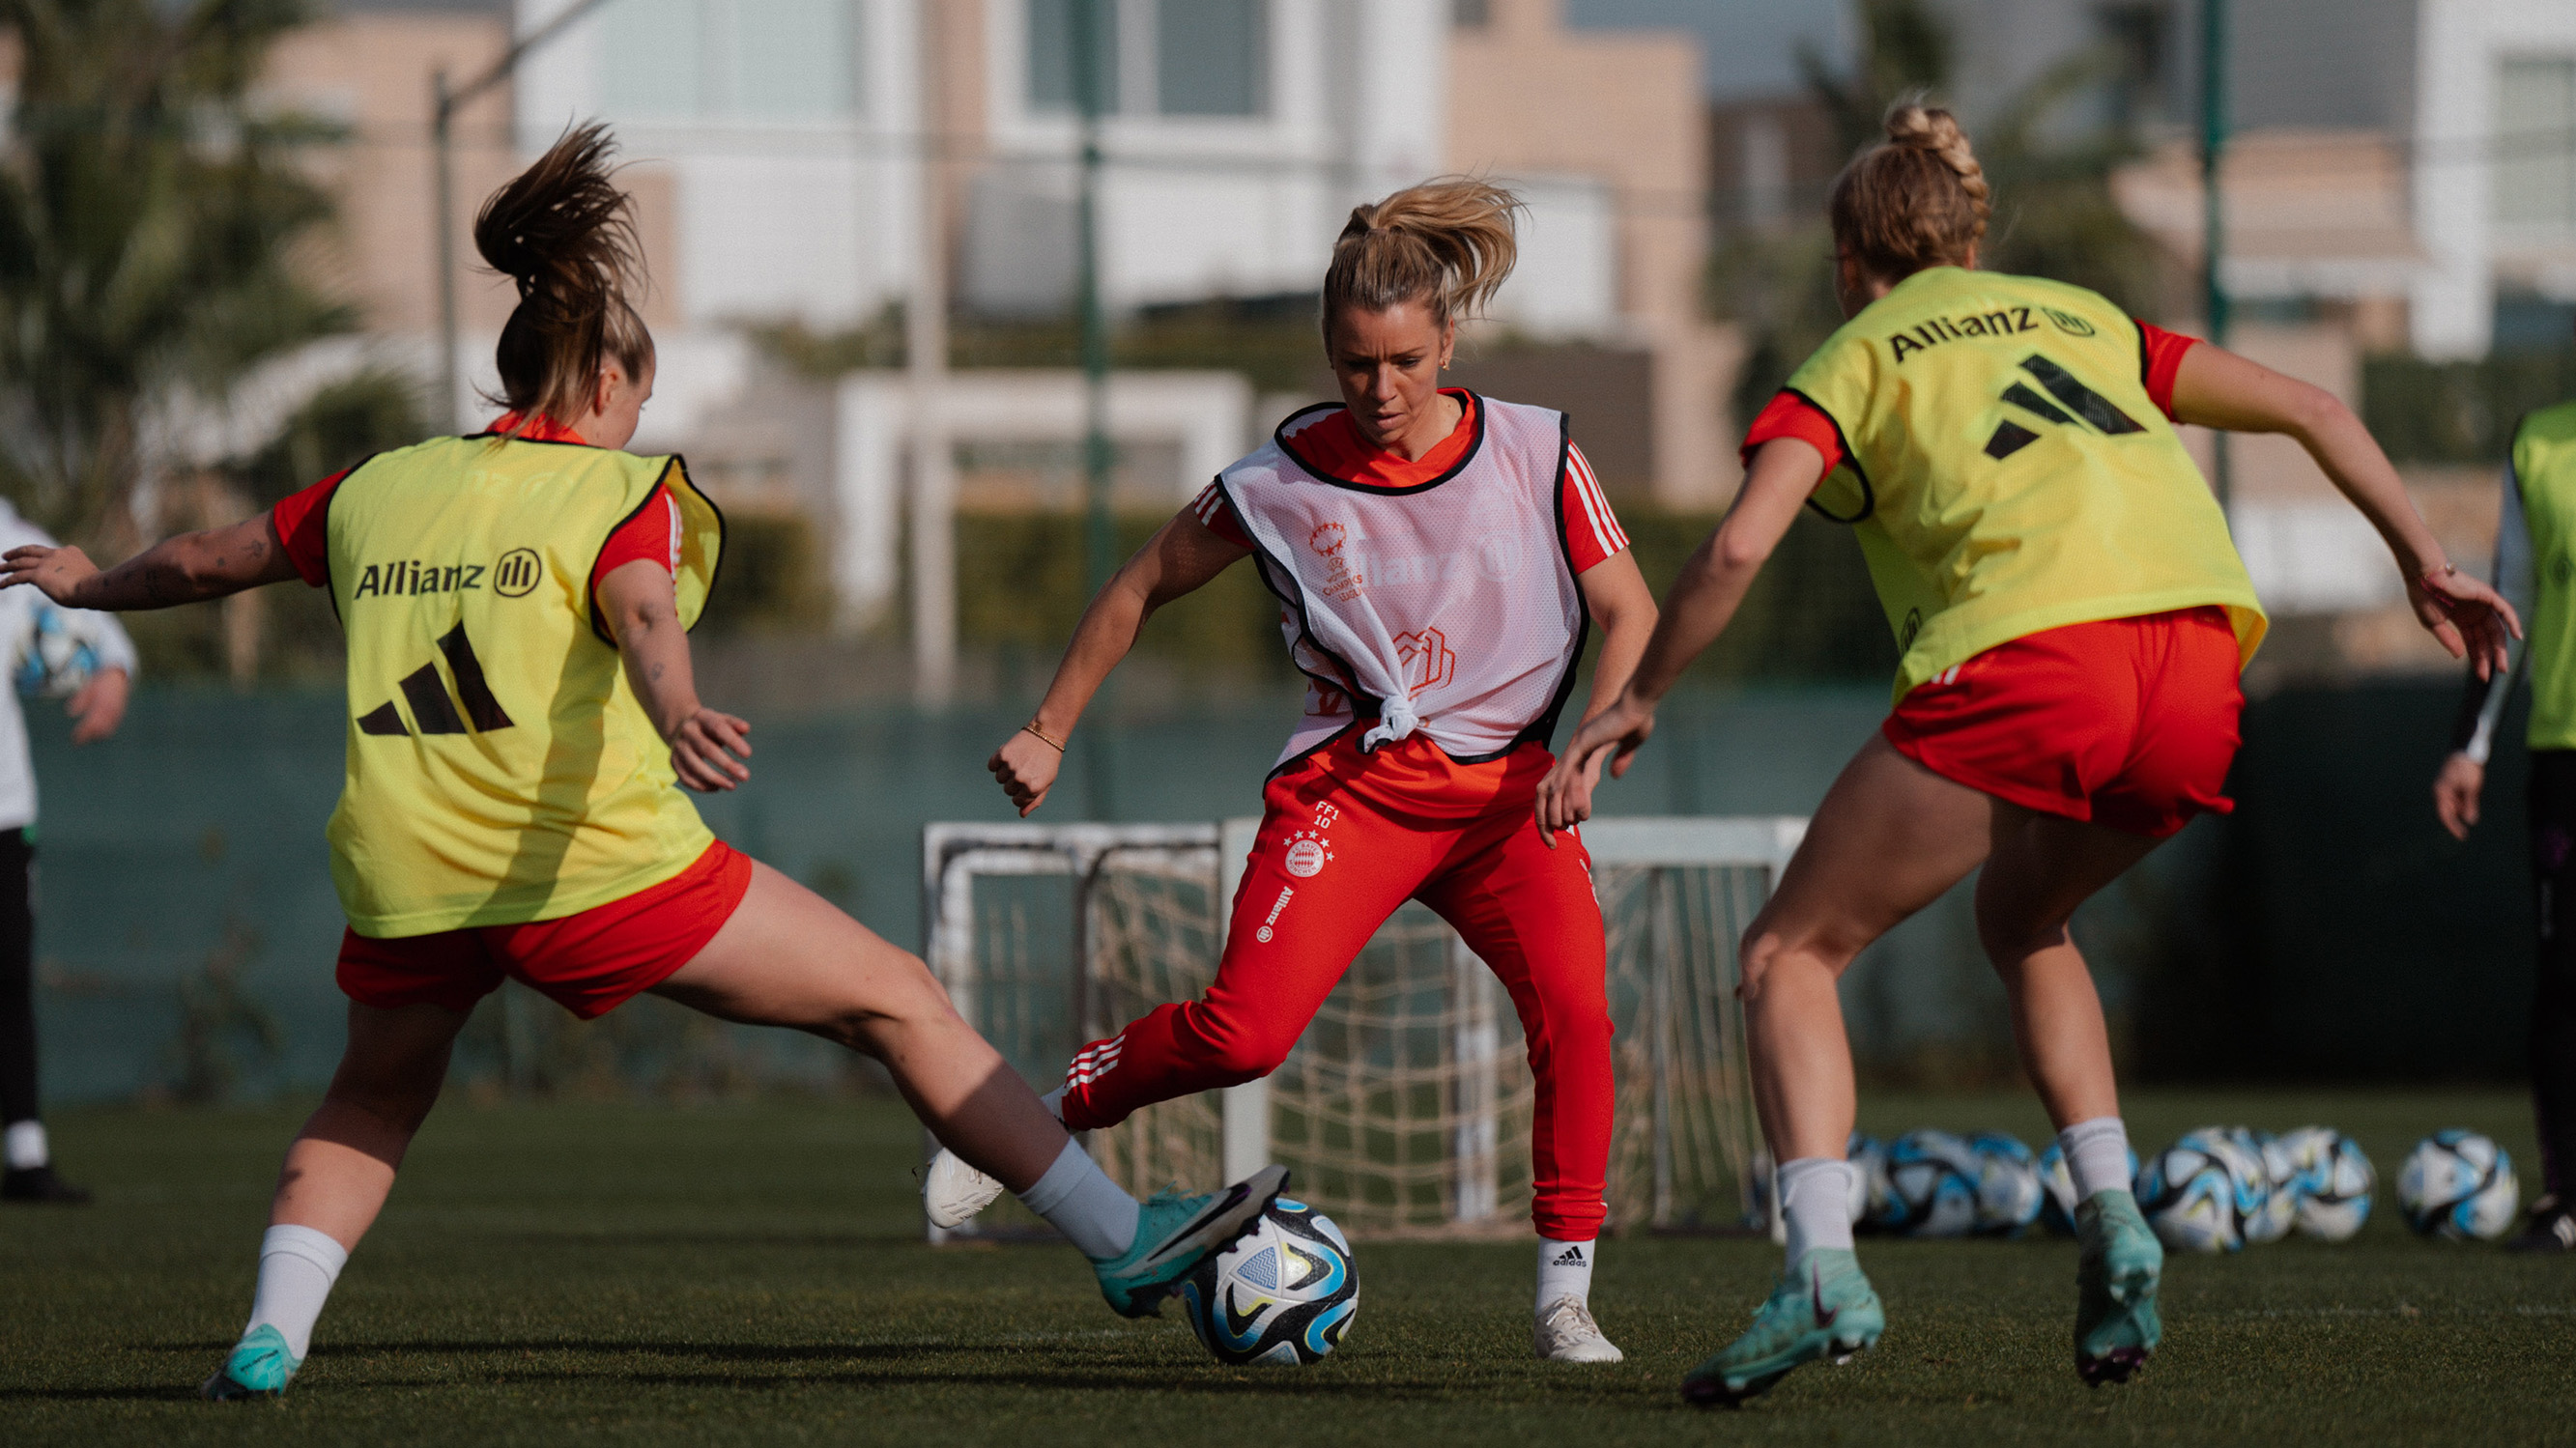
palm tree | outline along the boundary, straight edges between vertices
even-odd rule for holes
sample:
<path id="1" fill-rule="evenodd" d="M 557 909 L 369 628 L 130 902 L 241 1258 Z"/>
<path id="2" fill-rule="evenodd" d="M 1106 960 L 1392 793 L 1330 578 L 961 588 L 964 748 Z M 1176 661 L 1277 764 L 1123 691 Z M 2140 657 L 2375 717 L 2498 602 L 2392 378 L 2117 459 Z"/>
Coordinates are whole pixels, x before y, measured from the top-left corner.
<path id="1" fill-rule="evenodd" d="M 333 216 L 330 197 L 297 167 L 296 148 L 332 138 L 322 126 L 260 107 L 249 99 L 273 41 L 308 18 L 306 0 L 0 0 L 0 25 L 16 33 L 22 54 L 16 109 L 0 157 L 0 484 L 29 515 L 73 539 L 126 543 L 139 531 L 132 495 L 154 464 L 149 433 L 155 412 L 181 396 L 219 402 L 253 366 L 355 324 L 351 311 L 299 275 L 300 246 Z"/>

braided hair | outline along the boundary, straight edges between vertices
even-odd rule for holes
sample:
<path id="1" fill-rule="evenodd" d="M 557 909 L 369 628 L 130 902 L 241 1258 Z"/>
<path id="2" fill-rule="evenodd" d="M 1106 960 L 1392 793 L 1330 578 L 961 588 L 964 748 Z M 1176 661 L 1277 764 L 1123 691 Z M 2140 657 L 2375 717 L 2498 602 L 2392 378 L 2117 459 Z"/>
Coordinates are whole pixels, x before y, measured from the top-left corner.
<path id="1" fill-rule="evenodd" d="M 641 250 L 629 197 L 614 185 L 608 162 L 615 148 L 605 126 L 595 123 L 569 129 L 532 165 L 486 200 L 474 223 L 473 239 L 486 264 L 514 281 L 520 299 L 500 335 L 496 358 L 502 389 L 489 399 L 531 421 L 541 415 L 568 426 L 587 411 L 603 364 L 612 358 L 633 378 L 654 361 L 653 339 L 626 296 L 642 277 Z"/>
<path id="2" fill-rule="evenodd" d="M 1828 212 L 1837 245 L 1873 274 L 1893 281 L 1934 266 L 1962 264 L 1984 234 L 1991 211 L 1991 188 L 1954 114 L 1907 98 L 1891 108 L 1884 119 L 1885 139 L 1854 159 L 1834 182 Z"/>

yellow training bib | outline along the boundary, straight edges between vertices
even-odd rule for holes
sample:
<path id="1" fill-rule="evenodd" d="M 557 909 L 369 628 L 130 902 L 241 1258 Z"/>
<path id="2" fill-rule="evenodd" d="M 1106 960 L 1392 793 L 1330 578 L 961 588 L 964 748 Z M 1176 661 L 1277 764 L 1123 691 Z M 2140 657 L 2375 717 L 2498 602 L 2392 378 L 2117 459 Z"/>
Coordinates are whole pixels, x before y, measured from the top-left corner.
<path id="1" fill-rule="evenodd" d="M 2532 412 L 2517 429 L 2511 455 L 2531 545 L 2535 596 L 2526 645 L 2533 690 L 2533 706 L 2527 733 L 2528 746 L 2536 750 L 2576 749 L 2576 595 L 2576 489 L 2576 401 Z"/>
<path id="2" fill-rule="evenodd" d="M 722 519 L 675 458 L 646 458 L 580 445 L 478 437 L 437 439 L 371 459 L 342 480 L 327 503 L 329 589 L 347 638 L 350 716 L 344 792 L 328 827 L 335 885 L 353 929 L 369 937 L 404 937 L 468 927 L 560 919 L 678 875 L 714 838 L 677 786 L 667 750 L 624 677 L 619 654 L 590 600 L 591 571 L 609 537 L 666 483 L 679 509 L 677 592 L 682 625 L 694 626 L 712 586 L 722 546 Z"/>
<path id="3" fill-rule="evenodd" d="M 1832 417 L 1844 440 L 1848 463 L 1825 480 L 1813 503 L 1829 516 L 1854 524 L 1901 653 L 1895 697 L 1981 652 L 2018 637 L 2070 624 L 2216 604 L 2228 609 L 2243 659 L 2250 661 L 2267 623 L 2214 497 L 2145 387 L 2143 339 L 2136 323 L 2094 292 L 2050 281 L 1943 267 L 1914 274 L 1850 320 L 1794 374 L 1787 386 Z"/>

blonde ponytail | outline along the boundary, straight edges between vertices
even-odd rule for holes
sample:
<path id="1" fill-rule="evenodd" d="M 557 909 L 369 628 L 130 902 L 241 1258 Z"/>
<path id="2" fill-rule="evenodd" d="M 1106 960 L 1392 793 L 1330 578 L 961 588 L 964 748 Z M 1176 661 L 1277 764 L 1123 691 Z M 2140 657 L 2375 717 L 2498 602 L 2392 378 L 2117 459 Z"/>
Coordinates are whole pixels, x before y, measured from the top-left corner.
<path id="1" fill-rule="evenodd" d="M 541 415 L 568 426 L 586 412 L 603 362 L 612 357 L 633 377 L 654 360 L 652 337 L 627 297 L 642 275 L 641 252 L 629 197 L 615 186 L 608 163 L 615 146 L 605 127 L 596 123 L 569 129 L 541 158 L 484 201 L 472 234 L 486 263 L 515 282 L 520 300 L 501 332 L 496 359 L 502 387 L 492 400 L 532 421 Z"/>
<path id="2" fill-rule="evenodd" d="M 1354 209 L 1334 248 L 1323 291 L 1324 322 L 1328 343 L 1333 319 L 1348 307 L 1379 313 L 1409 301 L 1425 304 L 1436 324 L 1476 315 L 1490 302 L 1516 262 L 1515 216 L 1525 205 L 1512 192 L 1472 178 L 1449 176 L 1420 184 Z"/>
<path id="3" fill-rule="evenodd" d="M 1967 137 L 1952 113 L 1908 98 L 1891 107 L 1884 120 L 1885 140 L 1853 160 L 1835 181 L 1828 210 L 1837 245 L 1877 276 L 1893 281 L 1929 267 L 1962 263 L 1984 234 L 1991 211 L 1991 190 Z"/>

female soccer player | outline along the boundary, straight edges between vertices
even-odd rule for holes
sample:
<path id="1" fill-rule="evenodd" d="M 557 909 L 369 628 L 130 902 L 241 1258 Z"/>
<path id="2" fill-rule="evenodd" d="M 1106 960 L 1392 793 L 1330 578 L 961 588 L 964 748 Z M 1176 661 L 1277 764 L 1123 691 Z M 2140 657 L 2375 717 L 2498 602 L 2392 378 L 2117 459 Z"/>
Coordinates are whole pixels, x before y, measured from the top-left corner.
<path id="1" fill-rule="evenodd" d="M 7 553 L 0 584 L 31 583 L 64 604 L 111 611 L 166 606 L 298 577 L 329 590 L 348 639 L 347 785 L 330 827 L 334 880 L 349 918 L 337 978 L 351 1000 L 346 1053 L 325 1099 L 288 1151 L 261 1252 L 256 1296 L 244 1337 L 202 1391 L 217 1400 L 281 1394 L 300 1365 L 327 1292 L 386 1199 L 407 1146 L 439 1095 L 452 1043 L 474 1003 L 510 975 L 589 1019 L 648 989 L 723 1019 L 802 1028 L 878 1058 L 939 1138 L 1002 1180 L 1092 1259 L 1104 1295 L 1122 1315 L 1150 1315 L 1173 1284 L 1255 1221 L 1285 1177 L 1275 1166 L 1223 1194 L 1137 1203 L 1102 1174 L 998 1054 L 957 1015 L 925 967 L 786 877 L 716 841 L 676 785 L 728 791 L 748 779 L 748 725 L 699 702 L 686 638 L 715 575 L 723 525 L 677 459 L 624 454 L 652 388 L 654 347 L 625 294 L 637 260 L 628 200 L 610 182 L 604 131 L 577 129 L 484 204 L 476 246 L 521 292 L 497 353 L 507 415 L 481 436 L 435 440 L 373 458 L 244 524 L 171 539 L 102 574 L 75 548 L 20 547 Z"/>
<path id="2" fill-rule="evenodd" d="M 1307 709 L 1265 787 L 1265 815 L 1237 895 L 1216 979 L 1200 1001 L 1162 1007 L 1076 1054 L 1054 1103 L 1073 1130 L 1113 1127 L 1141 1105 L 1263 1077 L 1276 1069 L 1373 931 L 1409 897 L 1436 909 L 1505 983 L 1522 1021 L 1538 1092 L 1532 1146 L 1540 1259 L 1534 1342 L 1542 1359 L 1618 1362 L 1587 1308 L 1613 1108 L 1603 928 L 1579 838 L 1553 849 L 1530 825 L 1530 804 L 1585 641 L 1587 613 L 1606 630 L 1592 699 L 1614 696 L 1654 623 L 1654 603 L 1562 414 L 1439 387 L 1459 320 L 1490 299 L 1515 261 L 1514 196 L 1472 180 L 1420 185 L 1355 209 L 1335 246 L 1323 290 L 1323 340 L 1344 400 L 1290 416 L 1269 444 L 1232 466 L 1134 556 L 1089 605 L 1036 717 L 1000 746 L 988 765 L 1024 816 L 1045 801 L 1082 712 L 1152 613 L 1250 555 L 1277 596 L 1293 660 L 1310 681 Z M 962 1221 L 999 1190 L 944 1158 L 924 1183 L 933 1220 Z"/>
<path id="3" fill-rule="evenodd" d="M 2532 616 L 2532 635 L 2515 668 L 2531 674 L 2533 702 L 2525 740 L 2531 756 L 2527 800 L 2530 855 L 2537 896 L 2537 978 L 2528 1042 L 2544 1189 L 2513 1249 L 2552 1253 L 2576 1250 L 2576 932 L 2560 925 L 2561 902 L 2576 898 L 2576 601 L 2568 586 L 2571 528 L 2576 528 L 2576 400 L 2529 414 L 2518 427 L 2504 481 L 2492 578 L 2507 600 Z M 2478 819 L 2486 765 L 2515 674 L 2499 672 L 2469 678 L 2453 746 L 2434 784 L 2438 816 L 2453 835 L 2464 840 Z"/>
<path id="4" fill-rule="evenodd" d="M 1885 1326 L 1881 1305 L 1855 1261 L 1846 1205 L 1855 1089 L 1835 981 L 1857 952 L 1982 864 L 1976 904 L 1981 939 L 2009 991 L 2021 1058 L 2060 1133 L 2081 1202 L 2076 1362 L 2087 1383 L 2126 1380 L 2157 1345 L 2161 1251 L 2132 1199 L 2106 1029 L 2089 973 L 2066 928 L 2075 907 L 2199 813 L 2231 807 L 2220 791 L 2238 739 L 2239 672 L 2266 625 L 2223 518 L 2168 421 L 2293 435 L 2390 544 L 2420 619 L 2452 651 L 2498 667 L 2514 615 L 2489 588 L 2452 570 L 2359 421 L 2330 396 L 2224 352 L 2135 323 L 2095 293 L 2057 283 L 1974 271 L 1989 195 L 1968 141 L 1948 112 L 1902 103 L 1887 115 L 1885 141 L 1846 167 L 1829 201 L 1845 326 L 1805 363 L 1749 431 L 1749 474 L 1726 518 L 1689 563 L 1625 693 L 1581 730 L 1538 794 L 1542 829 L 1588 818 L 1595 763 L 1610 749 L 1621 773 L 1682 667 L 1718 636 L 1803 502 L 1855 526 L 1902 653 L 1893 715 L 1831 788 L 1739 953 L 1754 1083 L 1788 1224 L 1788 1266 L 1749 1330 L 1687 1375 L 1684 1393 L 1698 1403 L 1740 1403 L 1805 1361 L 1871 1346 Z"/>

